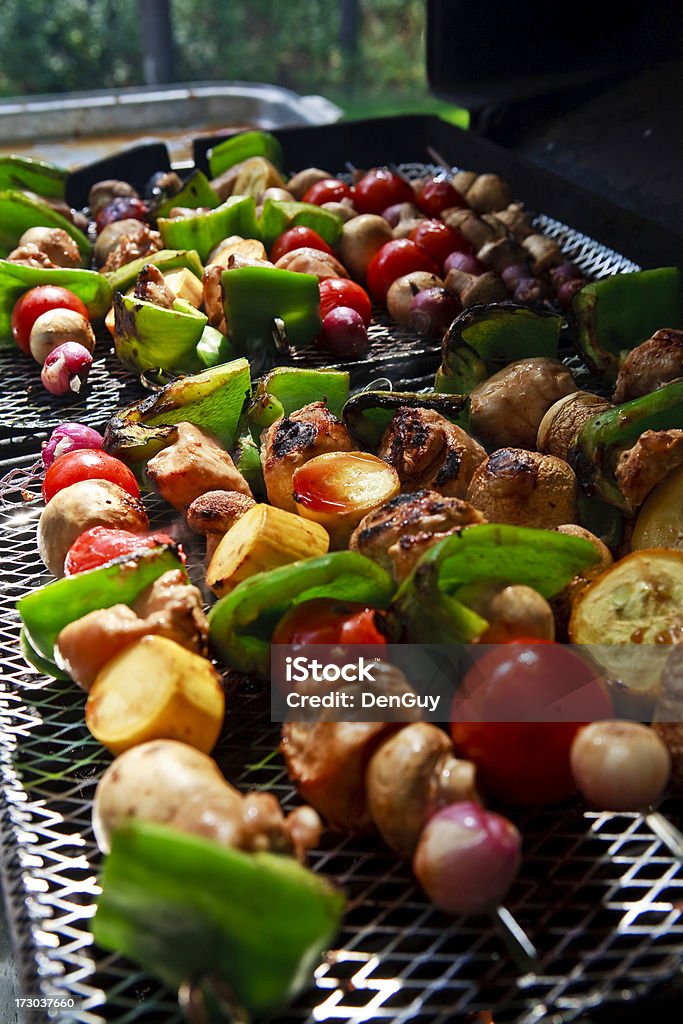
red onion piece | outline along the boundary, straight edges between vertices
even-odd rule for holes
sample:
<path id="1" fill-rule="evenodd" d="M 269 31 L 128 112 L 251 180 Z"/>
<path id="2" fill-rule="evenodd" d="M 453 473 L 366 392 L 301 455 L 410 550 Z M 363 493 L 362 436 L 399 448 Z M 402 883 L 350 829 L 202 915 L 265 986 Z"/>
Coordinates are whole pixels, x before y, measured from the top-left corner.
<path id="1" fill-rule="evenodd" d="M 62 424 L 55 428 L 42 450 L 42 457 L 44 468 L 47 469 L 55 459 L 68 452 L 79 449 L 101 449 L 103 442 L 103 437 L 97 431 L 83 424 L 70 422 Z"/>
<path id="2" fill-rule="evenodd" d="M 474 914 L 488 911 L 499 905 L 516 875 L 520 864 L 521 837 L 515 826 L 506 818 L 486 810 L 476 803 L 466 801 L 452 804 L 442 809 L 430 818 L 421 835 L 413 860 L 413 869 L 420 884 L 431 901 L 442 910 L 454 914 Z"/>
<path id="3" fill-rule="evenodd" d="M 76 342 L 67 342 L 53 349 L 46 357 L 41 374 L 42 383 L 50 393 L 57 395 L 63 395 L 71 391 L 78 393 L 82 385 L 86 380 L 93 362 L 91 353 L 82 345 Z"/>

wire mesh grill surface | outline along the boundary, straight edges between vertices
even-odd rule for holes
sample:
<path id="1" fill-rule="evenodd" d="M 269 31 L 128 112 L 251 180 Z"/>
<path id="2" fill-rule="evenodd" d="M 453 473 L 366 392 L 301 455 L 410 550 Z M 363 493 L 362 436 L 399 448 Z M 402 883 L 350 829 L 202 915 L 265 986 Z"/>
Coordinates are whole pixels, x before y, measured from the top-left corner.
<path id="1" fill-rule="evenodd" d="M 437 1024 L 463 1019 L 483 1022 L 492 1008 L 497 1022 L 571 1021 L 593 1006 L 640 997 L 679 971 L 683 941 L 683 871 L 637 814 L 586 813 L 572 805 L 517 818 L 524 837 L 524 865 L 506 903 L 540 950 L 541 972 L 520 977 L 493 924 L 486 918 L 451 920 L 428 904 L 417 889 L 407 866 L 374 841 L 329 834 L 311 860 L 314 867 L 338 880 L 350 899 L 337 950 L 320 965 L 311 987 L 278 1022 L 416 1021 Z M 99 858 L 89 820 L 96 782 L 111 758 L 90 736 L 83 723 L 84 694 L 71 683 L 48 681 L 26 666 L 19 650 L 16 599 L 49 579 L 36 551 L 35 530 L 40 510 L 39 483 L 32 459 L 25 459 L 0 482 L 2 585 L 0 592 L 0 772 L 2 777 L 4 878 L 25 994 L 74 996 L 84 1001 L 82 1010 L 57 1012 L 56 1018 L 86 1024 L 180 1024 L 175 994 L 157 985 L 125 960 L 94 948 L 89 930 L 96 895 Z M 7 396 L 2 439 L 36 441 L 62 419 L 77 418 L 101 426 L 113 409 L 139 396 L 139 385 L 107 356 L 95 367 L 92 388 L 83 402 L 67 406 L 27 388 L 39 387 L 34 366 L 0 355 Z M 297 799 L 279 757 L 273 753 L 279 734 L 268 718 L 269 697 L 257 684 L 243 684 L 229 697 L 225 731 L 214 754 L 229 780 L 239 787 L 270 789 L 289 808 Z M 358 385 L 382 374 L 414 387 L 428 384 L 439 355 L 408 333 L 382 323 L 374 328 L 373 360 L 349 365 Z M 536 221 L 589 276 L 637 270 L 636 265 L 548 217 Z M 165 518 L 159 502 L 152 498 L 149 509 L 157 525 Z M 425 172 L 424 164 L 405 166 L 410 178 Z M 680 825 L 680 803 L 664 809 Z M 31 1021 L 50 1019 L 48 1013 L 31 1012 Z"/>
<path id="2" fill-rule="evenodd" d="M 144 393 L 137 377 L 124 370 L 116 358 L 109 335 L 104 331 L 98 339 L 97 351 L 103 353 L 95 360 L 87 385 L 79 396 L 53 397 L 45 390 L 40 381 L 39 369 L 33 360 L 13 348 L 0 351 L 0 378 L 3 382 L 3 414 L 0 424 L 0 454 L 14 444 L 28 446 L 45 438 L 51 430 L 65 420 L 83 421 L 96 428 L 104 425 L 114 410 L 141 397 Z M 353 387 L 364 387 L 374 378 L 387 375 L 396 381 L 413 382 L 434 373 L 440 361 L 440 351 L 433 341 L 420 340 L 413 332 L 400 327 L 379 310 L 375 310 L 375 321 L 369 331 L 371 346 L 369 356 L 340 363 L 340 368 L 349 370 Z M 533 222 L 539 231 L 558 241 L 568 259 L 574 261 L 588 277 L 600 277 L 639 269 L 636 264 L 550 217 L 538 215 Z M 293 354 L 294 365 L 330 366 L 330 355 L 312 348 Z M 440 168 L 421 163 L 402 164 L 399 169 L 411 181 Z"/>

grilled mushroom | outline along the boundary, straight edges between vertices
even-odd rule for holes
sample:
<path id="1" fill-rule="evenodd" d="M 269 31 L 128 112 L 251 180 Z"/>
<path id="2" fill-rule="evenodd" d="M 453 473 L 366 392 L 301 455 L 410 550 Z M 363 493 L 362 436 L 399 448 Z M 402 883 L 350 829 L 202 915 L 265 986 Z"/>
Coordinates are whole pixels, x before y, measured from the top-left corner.
<path id="1" fill-rule="evenodd" d="M 580 429 L 586 421 L 612 407 L 608 401 L 589 392 L 579 391 L 571 391 L 548 408 L 539 424 L 536 441 L 536 446 L 539 451 L 565 459 L 574 443 Z"/>
<path id="2" fill-rule="evenodd" d="M 238 491 L 212 490 L 201 495 L 192 502 L 187 509 L 186 520 L 190 529 L 206 536 L 206 557 L 210 559 L 219 541 L 242 515 L 256 504 L 252 496 Z"/>
<path id="3" fill-rule="evenodd" d="M 479 465 L 475 472 L 467 492 L 467 499 L 484 514 L 489 522 L 548 528 L 575 521 L 577 516 L 577 482 L 575 474 L 567 463 L 556 457 L 514 448 L 503 448 L 495 452 Z"/>

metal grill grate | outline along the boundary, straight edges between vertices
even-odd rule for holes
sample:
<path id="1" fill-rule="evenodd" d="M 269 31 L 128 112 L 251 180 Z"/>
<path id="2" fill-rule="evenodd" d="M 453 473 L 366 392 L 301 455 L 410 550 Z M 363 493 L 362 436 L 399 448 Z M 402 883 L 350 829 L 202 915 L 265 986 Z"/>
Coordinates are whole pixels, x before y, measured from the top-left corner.
<path id="1" fill-rule="evenodd" d="M 571 1022 L 591 1007 L 643 996 L 679 972 L 683 947 L 683 865 L 673 860 L 640 816 L 587 813 L 573 805 L 517 817 L 525 842 L 525 865 L 506 902 L 539 949 L 543 973 L 519 977 L 493 925 L 486 919 L 451 920 L 425 902 L 405 865 L 373 841 L 328 835 L 312 859 L 313 867 L 338 879 L 351 901 L 337 948 L 318 969 L 312 988 L 278 1019 L 278 1023 L 388 1021 L 442 1024 L 494 1009 L 496 1022 Z M 0 483 L 0 549 L 3 567 L 0 609 L 0 773 L 4 798 L 4 882 L 26 994 L 79 996 L 84 1009 L 58 1018 L 79 1024 L 181 1024 L 174 996 L 124 960 L 94 948 L 89 934 L 99 859 L 90 824 L 90 808 L 96 782 L 111 758 L 89 735 L 83 723 L 84 695 L 69 682 L 48 682 L 26 665 L 19 651 L 16 599 L 49 579 L 36 553 L 35 529 L 40 510 L 38 480 L 32 458 L 25 458 Z M 93 386 L 82 401 L 68 406 L 41 393 L 33 363 L 3 352 L 0 361 L 7 392 L 0 443 L 34 442 L 66 417 L 101 425 L 115 408 L 139 396 L 139 385 L 107 356 L 93 369 Z M 268 720 L 269 696 L 257 684 L 244 684 L 231 696 L 224 733 L 214 754 L 227 777 L 238 787 L 271 789 L 287 807 L 297 800 L 279 757 L 273 754 L 279 732 Z M 413 386 L 427 386 L 439 355 L 408 333 L 382 323 L 374 328 L 373 359 L 347 364 L 358 386 L 381 374 Z M 637 265 L 548 217 L 537 217 L 537 226 L 560 241 L 567 255 L 592 277 L 636 270 Z M 149 509 L 158 525 L 167 515 L 153 498 Z M 410 178 L 426 172 L 423 163 L 401 168 Z M 681 803 L 672 803 L 665 811 L 681 825 Z"/>
<path id="2" fill-rule="evenodd" d="M 58 398 L 50 395 L 41 385 L 38 365 L 14 348 L 0 351 L 0 378 L 3 382 L 3 416 L 0 425 L 0 453 L 12 445 L 21 444 L 27 448 L 46 438 L 51 430 L 65 420 L 83 421 L 96 428 L 104 425 L 114 410 L 139 398 L 144 393 L 137 378 L 123 369 L 114 354 L 110 337 L 105 331 L 98 339 L 98 351 L 104 353 L 95 360 L 88 383 L 81 396 Z M 414 333 L 391 322 L 383 311 L 375 309 L 375 322 L 370 329 L 371 348 L 369 356 L 339 364 L 340 368 L 349 370 L 353 387 L 364 387 L 374 378 L 387 375 L 396 381 L 413 382 L 434 374 L 440 362 L 440 350 L 433 342 L 418 339 Z M 546 215 L 538 215 L 533 222 L 539 230 L 558 241 L 568 259 L 575 261 L 588 277 L 600 277 L 639 269 L 636 264 Z M 308 348 L 293 355 L 294 364 L 315 367 L 330 365 L 329 357 L 323 352 Z M 434 165 L 413 163 L 400 165 L 399 170 L 411 181 L 439 169 Z"/>
<path id="3" fill-rule="evenodd" d="M 678 971 L 683 943 L 683 865 L 673 860 L 637 814 L 582 813 L 578 806 L 518 816 L 525 843 L 524 867 L 506 902 L 540 950 L 543 973 L 519 978 L 492 924 L 486 918 L 452 920 L 425 903 L 406 866 L 374 841 L 328 835 L 312 861 L 314 868 L 338 879 L 351 901 L 337 949 L 317 971 L 314 985 L 279 1022 L 392 1020 L 440 1024 L 495 1007 L 495 1022 L 571 1021 L 593 1006 L 643 995 Z M 47 579 L 35 549 L 35 528 L 40 509 L 39 480 L 27 460 L 1 482 L 3 585 L 1 596 L 0 657 L 7 680 L 0 689 L 0 767 L 7 808 L 7 834 L 14 855 L 7 875 L 26 992 L 78 995 L 84 1010 L 59 1018 L 84 1024 L 148 1022 L 152 1024 L 180 1024 L 174 994 L 156 985 L 124 960 L 93 948 L 88 928 L 97 889 L 98 854 L 90 827 L 90 807 L 97 779 L 111 758 L 89 735 L 83 723 L 84 694 L 69 682 L 48 682 L 24 665 L 17 644 L 16 598 Z M 262 685 L 243 684 L 229 699 L 226 728 L 214 755 L 229 779 L 240 788 L 265 788 L 291 807 L 296 798 L 279 757 L 272 754 L 279 734 L 268 720 L 269 697 Z M 150 499 L 150 511 L 157 522 L 163 521 L 158 500 Z M 680 803 L 666 810 L 680 825 Z"/>

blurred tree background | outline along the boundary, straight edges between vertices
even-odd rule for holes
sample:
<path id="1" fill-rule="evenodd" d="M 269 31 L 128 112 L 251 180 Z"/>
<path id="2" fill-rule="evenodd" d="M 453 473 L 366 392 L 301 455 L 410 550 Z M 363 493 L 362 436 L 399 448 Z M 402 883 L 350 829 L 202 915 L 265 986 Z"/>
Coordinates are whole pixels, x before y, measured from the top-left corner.
<path id="1" fill-rule="evenodd" d="M 373 113 L 399 109 L 436 109 L 439 105 L 430 95 L 425 72 L 425 0 L 290 0 L 286 4 L 265 0 L 169 0 L 174 42 L 167 78 L 177 81 L 228 80 L 269 82 L 303 93 L 318 92 L 338 103 L 348 113 L 358 117 L 371 108 Z M 151 15 L 151 0 L 4 0 L 0 5 L 0 95 L 9 96 L 134 86 L 145 83 L 145 54 L 140 19 Z M 157 0 L 154 6 L 163 8 L 165 0 Z"/>

